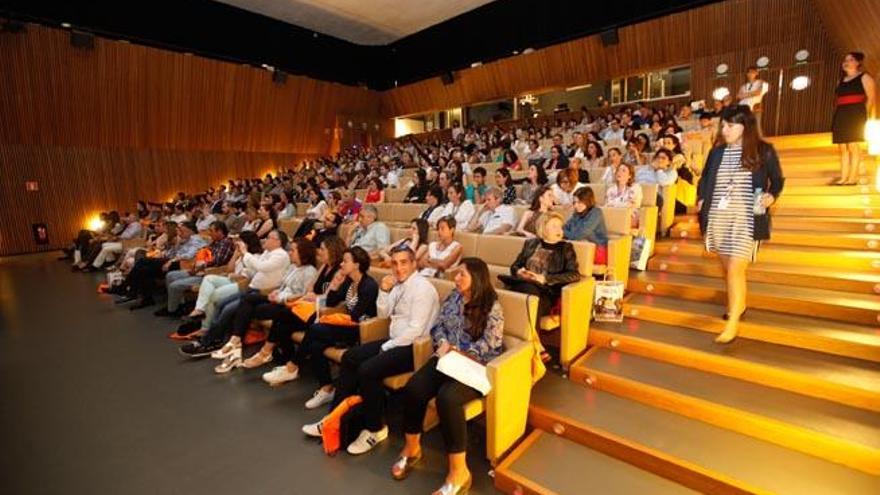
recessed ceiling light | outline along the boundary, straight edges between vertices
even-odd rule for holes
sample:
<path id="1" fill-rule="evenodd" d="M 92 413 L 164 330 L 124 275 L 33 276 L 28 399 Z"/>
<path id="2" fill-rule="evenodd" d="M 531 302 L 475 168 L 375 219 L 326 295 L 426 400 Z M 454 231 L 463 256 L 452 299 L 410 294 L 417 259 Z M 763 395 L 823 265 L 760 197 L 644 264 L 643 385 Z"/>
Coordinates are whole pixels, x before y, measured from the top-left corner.
<path id="1" fill-rule="evenodd" d="M 64 23 L 61 23 L 61 27 L 67 29 L 71 28 L 71 24 L 66 22 L 62 22 Z"/>

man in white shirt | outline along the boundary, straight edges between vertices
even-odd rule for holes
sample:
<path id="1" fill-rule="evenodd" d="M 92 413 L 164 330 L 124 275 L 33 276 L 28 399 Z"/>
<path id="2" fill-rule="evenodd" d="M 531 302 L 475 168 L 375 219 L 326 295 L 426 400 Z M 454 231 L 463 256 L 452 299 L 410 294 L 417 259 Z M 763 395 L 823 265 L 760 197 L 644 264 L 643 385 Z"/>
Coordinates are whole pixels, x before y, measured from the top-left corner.
<path id="1" fill-rule="evenodd" d="M 412 343 L 418 338 L 427 336 L 439 310 L 439 298 L 436 290 L 429 280 L 417 273 L 417 265 L 413 251 L 405 247 L 393 249 L 391 254 L 392 274 L 383 277 L 376 305 L 379 318 L 390 318 L 389 338 L 360 345 L 347 350 L 343 356 L 335 395 L 331 410 L 346 398 L 356 394 L 362 397 L 364 427 L 357 439 L 348 446 L 347 451 L 354 456 L 365 453 L 388 437 L 388 429 L 384 419 L 385 394 L 383 384 L 385 378 L 414 371 Z M 322 422 L 303 426 L 303 431 L 310 436 L 320 436 Z"/>
<path id="2" fill-rule="evenodd" d="M 612 146 L 619 145 L 623 142 L 624 130 L 621 126 L 620 121 L 616 118 L 614 118 L 606 129 L 600 133 L 600 136 L 607 145 Z"/>
<path id="3" fill-rule="evenodd" d="M 749 66 L 746 73 L 747 81 L 739 90 L 737 96 L 740 105 L 745 105 L 749 107 L 755 115 L 758 125 L 760 131 L 761 124 L 762 106 L 762 102 L 765 92 L 764 88 L 765 84 L 758 76 L 758 68 L 755 66 Z"/>
<path id="4" fill-rule="evenodd" d="M 349 247 L 361 247 L 372 256 L 377 253 L 390 244 L 390 231 L 386 225 L 378 221 L 378 211 L 373 205 L 366 205 L 361 210 L 358 218 L 359 226 L 353 231 Z"/>
<path id="5" fill-rule="evenodd" d="M 485 201 L 479 214 L 475 215 L 467 227 L 467 231 L 485 234 L 493 234 L 497 235 L 504 234 L 513 229 L 516 223 L 516 218 L 515 211 L 512 206 L 502 204 L 502 194 L 499 188 L 493 187 L 487 190 L 484 194 Z"/>
<path id="6" fill-rule="evenodd" d="M 99 269 L 106 263 L 114 260 L 117 256 L 123 252 L 123 245 L 121 241 L 134 239 L 142 235 L 143 229 L 136 213 L 130 213 L 126 218 L 126 226 L 117 238 L 112 239 L 102 243 L 100 251 L 94 260 L 92 265 L 95 269 Z"/>

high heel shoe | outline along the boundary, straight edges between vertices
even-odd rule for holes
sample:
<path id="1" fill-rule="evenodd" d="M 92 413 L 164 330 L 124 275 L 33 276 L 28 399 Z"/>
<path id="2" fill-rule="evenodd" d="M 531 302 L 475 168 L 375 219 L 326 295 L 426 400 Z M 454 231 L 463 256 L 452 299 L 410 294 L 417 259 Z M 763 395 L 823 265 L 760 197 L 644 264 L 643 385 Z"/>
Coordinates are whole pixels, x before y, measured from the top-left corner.
<path id="1" fill-rule="evenodd" d="M 744 309 L 740 316 L 739 320 L 744 322 L 747 310 L 748 309 Z M 726 321 L 730 319 L 730 317 L 729 313 L 725 313 L 722 315 L 722 319 Z"/>
<path id="2" fill-rule="evenodd" d="M 393 479 L 401 481 L 407 478 L 416 465 L 422 458 L 421 450 L 417 455 L 412 457 L 400 456 L 396 462 L 392 465 L 391 472 Z"/>
<path id="3" fill-rule="evenodd" d="M 456 486 L 446 481 L 441 487 L 431 495 L 466 495 L 468 492 L 472 484 L 472 476 L 469 476 L 465 483 L 460 486 Z"/>

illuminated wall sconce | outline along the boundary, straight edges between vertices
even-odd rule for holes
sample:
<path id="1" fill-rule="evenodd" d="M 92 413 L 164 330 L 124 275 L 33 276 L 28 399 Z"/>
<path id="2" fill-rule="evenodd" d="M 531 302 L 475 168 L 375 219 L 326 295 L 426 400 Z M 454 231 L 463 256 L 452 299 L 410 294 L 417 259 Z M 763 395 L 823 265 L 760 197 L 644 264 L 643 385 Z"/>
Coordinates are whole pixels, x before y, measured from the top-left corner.
<path id="1" fill-rule="evenodd" d="M 801 91 L 807 88 L 810 84 L 810 78 L 804 75 L 800 75 L 793 78 L 790 84 L 791 88 L 796 91 Z"/>
<path id="2" fill-rule="evenodd" d="M 99 214 L 94 214 L 91 218 L 87 220 L 86 225 L 87 229 L 91 231 L 99 231 L 104 227 L 105 223 L 101 218 Z"/>
<path id="3" fill-rule="evenodd" d="M 721 86 L 714 89 L 712 93 L 713 98 L 718 101 L 722 100 L 730 94 L 730 90 L 725 86 Z"/>
<path id="4" fill-rule="evenodd" d="M 764 69 L 768 67 L 770 62 L 770 61 L 769 57 L 765 56 L 760 56 L 756 61 L 756 66 L 760 69 Z"/>
<path id="5" fill-rule="evenodd" d="M 806 63 L 810 55 L 809 51 L 805 49 L 799 49 L 794 55 L 796 62 L 801 63 Z"/>
<path id="6" fill-rule="evenodd" d="M 721 63 L 716 66 L 715 71 L 718 76 L 722 76 L 726 75 L 729 69 L 729 66 L 725 63 Z"/>

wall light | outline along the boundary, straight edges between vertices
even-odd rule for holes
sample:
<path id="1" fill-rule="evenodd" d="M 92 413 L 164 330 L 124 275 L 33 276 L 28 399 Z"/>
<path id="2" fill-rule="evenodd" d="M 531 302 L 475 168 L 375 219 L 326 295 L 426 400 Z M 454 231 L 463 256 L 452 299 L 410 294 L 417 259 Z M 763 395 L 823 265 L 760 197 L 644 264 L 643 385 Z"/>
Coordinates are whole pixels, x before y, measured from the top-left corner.
<path id="1" fill-rule="evenodd" d="M 727 73 L 729 69 L 729 66 L 725 63 L 721 63 L 716 66 L 715 70 L 717 75 L 723 75 Z"/>
<path id="2" fill-rule="evenodd" d="M 715 100 L 721 101 L 731 93 L 728 88 L 724 86 L 714 88 L 712 95 Z"/>
<path id="3" fill-rule="evenodd" d="M 793 78 L 790 84 L 791 88 L 796 91 L 800 91 L 805 89 L 810 85 L 810 80 L 808 76 L 802 75 Z"/>
<path id="4" fill-rule="evenodd" d="M 868 153 L 871 155 L 880 155 L 880 119 L 871 119 L 867 121 L 865 129 L 865 138 L 868 143 Z"/>
<path id="5" fill-rule="evenodd" d="M 99 231 L 104 227 L 105 223 L 101 218 L 99 214 L 94 214 L 86 223 L 86 229 L 93 231 Z"/>

